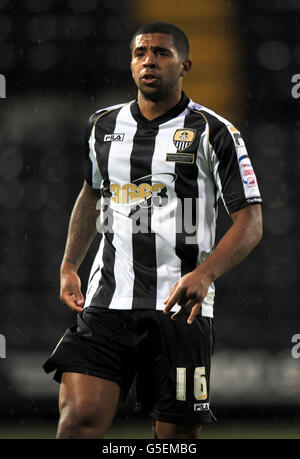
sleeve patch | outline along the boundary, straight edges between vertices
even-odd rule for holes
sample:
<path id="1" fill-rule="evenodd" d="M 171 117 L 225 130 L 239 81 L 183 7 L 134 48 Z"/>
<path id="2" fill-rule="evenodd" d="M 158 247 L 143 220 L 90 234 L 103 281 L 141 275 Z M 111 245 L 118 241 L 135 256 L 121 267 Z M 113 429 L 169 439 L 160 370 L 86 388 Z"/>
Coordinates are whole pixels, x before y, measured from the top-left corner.
<path id="1" fill-rule="evenodd" d="M 240 147 L 245 147 L 245 144 L 242 137 L 240 133 L 233 125 L 232 125 L 227 126 L 227 127 L 233 139 L 235 146 L 235 147 L 239 148 Z"/>

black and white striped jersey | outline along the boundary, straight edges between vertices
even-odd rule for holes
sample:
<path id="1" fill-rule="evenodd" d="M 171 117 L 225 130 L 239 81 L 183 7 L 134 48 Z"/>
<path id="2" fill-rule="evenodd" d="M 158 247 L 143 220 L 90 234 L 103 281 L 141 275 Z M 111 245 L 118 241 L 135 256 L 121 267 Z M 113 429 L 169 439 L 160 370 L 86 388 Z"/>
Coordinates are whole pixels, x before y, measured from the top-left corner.
<path id="1" fill-rule="evenodd" d="M 86 296 L 85 306 L 116 309 L 164 309 L 163 304 L 175 282 L 205 260 L 214 249 L 217 211 L 217 202 L 220 196 L 228 213 L 232 213 L 250 204 L 262 202 L 254 171 L 240 133 L 230 122 L 208 109 L 194 102 L 183 93 L 178 104 L 162 116 L 150 121 L 143 117 L 136 101 L 99 110 L 90 117 L 87 133 L 85 180 L 93 187 L 101 190 L 100 213 L 96 226 L 103 234 L 91 271 Z M 212 283 L 200 311 L 203 316 L 213 317 L 214 287 Z M 177 304 L 172 311 L 179 309 Z"/>

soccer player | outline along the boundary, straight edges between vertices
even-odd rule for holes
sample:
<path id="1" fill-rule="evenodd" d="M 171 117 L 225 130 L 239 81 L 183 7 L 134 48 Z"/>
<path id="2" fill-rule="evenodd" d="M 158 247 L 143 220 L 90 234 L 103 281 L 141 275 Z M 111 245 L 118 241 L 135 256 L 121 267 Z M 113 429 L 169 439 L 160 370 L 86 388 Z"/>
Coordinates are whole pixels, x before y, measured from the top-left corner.
<path id="1" fill-rule="evenodd" d="M 159 22 L 145 25 L 136 32 L 131 41 L 131 72 L 138 90 L 136 100 L 98 110 L 89 120 L 86 137 L 86 159 L 85 180 L 71 215 L 65 252 L 61 267 L 61 301 L 78 313 L 76 324 L 67 330 L 44 366 L 46 373 L 55 370 L 54 379 L 60 382 L 58 438 L 102 438 L 127 394 L 136 376 L 137 405 L 154 419 L 154 437 L 161 439 L 199 439 L 201 424 L 212 421 L 213 416 L 210 408 L 210 372 L 214 333 L 213 324 L 214 281 L 242 261 L 259 242 L 262 235 L 261 199 L 254 171 L 240 133 L 230 122 L 208 109 L 192 101 L 182 90 L 182 80 L 191 70 L 188 40 L 184 32 L 174 25 Z M 98 230 L 103 234 L 91 271 L 85 299 L 77 272 Z M 215 247 L 217 204 L 220 196 L 233 224 Z"/>

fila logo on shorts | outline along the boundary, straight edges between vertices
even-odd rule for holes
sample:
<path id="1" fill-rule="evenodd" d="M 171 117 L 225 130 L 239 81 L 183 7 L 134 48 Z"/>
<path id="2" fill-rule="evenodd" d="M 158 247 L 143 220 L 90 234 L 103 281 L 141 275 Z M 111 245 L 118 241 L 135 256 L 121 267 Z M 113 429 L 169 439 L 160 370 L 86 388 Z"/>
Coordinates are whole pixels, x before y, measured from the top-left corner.
<path id="1" fill-rule="evenodd" d="M 209 403 L 197 403 L 199 404 L 194 404 L 194 411 L 209 411 Z"/>

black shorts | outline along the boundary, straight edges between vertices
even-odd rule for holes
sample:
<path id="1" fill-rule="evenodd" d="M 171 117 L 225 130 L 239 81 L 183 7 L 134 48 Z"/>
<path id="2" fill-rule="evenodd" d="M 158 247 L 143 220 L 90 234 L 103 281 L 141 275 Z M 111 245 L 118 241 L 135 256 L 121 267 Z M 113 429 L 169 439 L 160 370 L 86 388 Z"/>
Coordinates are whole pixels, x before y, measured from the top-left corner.
<path id="1" fill-rule="evenodd" d="M 48 373 L 55 370 L 54 379 L 60 383 L 62 372 L 76 372 L 95 376 L 114 381 L 121 387 L 124 401 L 136 376 L 136 387 L 137 407 L 157 420 L 178 424 L 198 424 L 210 422 L 214 419 L 210 409 L 210 372 L 214 341 L 213 323 L 212 319 L 198 315 L 190 326 L 186 322 L 188 315 L 184 315 L 175 320 L 171 320 L 170 315 L 165 315 L 162 311 L 140 310 L 106 310 L 89 306 L 77 315 L 77 325 L 67 329 L 50 357 L 42 367 Z"/>

